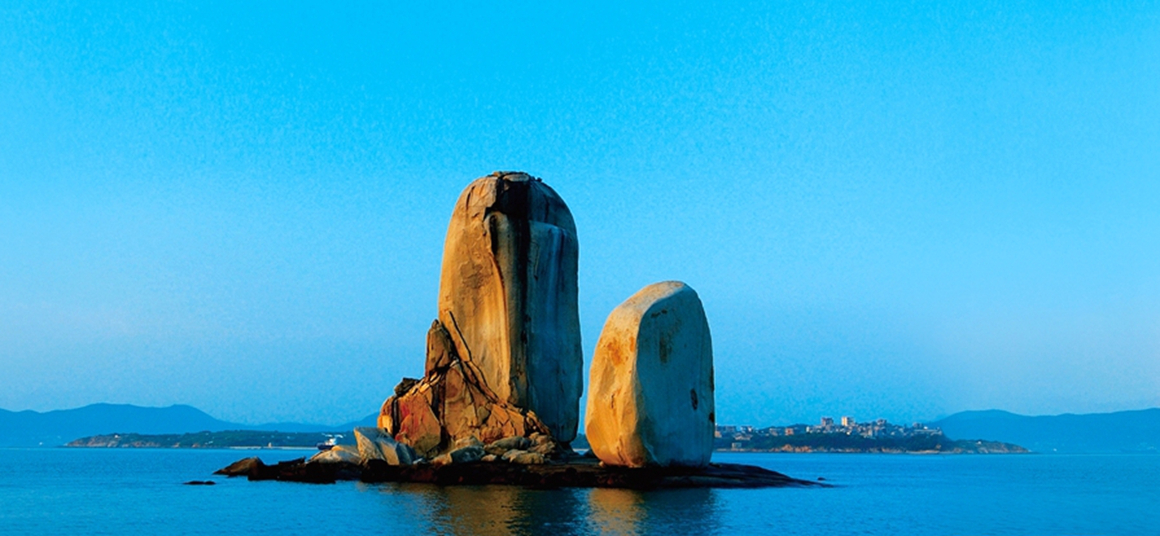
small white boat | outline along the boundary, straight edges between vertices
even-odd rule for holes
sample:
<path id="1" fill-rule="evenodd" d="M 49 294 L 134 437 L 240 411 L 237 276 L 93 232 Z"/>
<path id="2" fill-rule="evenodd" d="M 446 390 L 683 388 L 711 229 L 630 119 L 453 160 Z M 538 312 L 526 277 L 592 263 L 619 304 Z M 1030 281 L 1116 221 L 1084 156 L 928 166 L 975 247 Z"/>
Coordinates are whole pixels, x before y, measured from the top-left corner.
<path id="1" fill-rule="evenodd" d="M 316 445 L 319 451 L 326 451 L 332 449 L 337 443 L 337 436 L 330 436 L 325 442 L 321 442 Z"/>

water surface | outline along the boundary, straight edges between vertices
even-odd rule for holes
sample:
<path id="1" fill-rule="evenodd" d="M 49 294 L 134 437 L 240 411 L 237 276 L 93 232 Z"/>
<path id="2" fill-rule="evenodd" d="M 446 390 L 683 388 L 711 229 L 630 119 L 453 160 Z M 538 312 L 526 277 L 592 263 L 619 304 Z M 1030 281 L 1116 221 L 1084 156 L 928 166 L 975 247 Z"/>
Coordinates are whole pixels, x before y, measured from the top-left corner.
<path id="1" fill-rule="evenodd" d="M 759 465 L 810 481 L 820 477 L 837 487 L 745 490 L 666 490 L 646 492 L 600 489 L 530 490 L 502 486 L 456 487 L 342 482 L 332 485 L 248 481 L 210 476 L 213 470 L 254 453 L 269 463 L 301 456 L 303 451 L 238 451 L 139 449 L 5 449 L 9 469 L 0 474 L 0 534 L 100 534 L 151 533 L 184 534 L 297 534 L 357 531 L 386 534 L 736 534 L 741 533 L 890 535 L 895 534 L 1160 534 L 1160 455 L 993 455 L 717 454 L 714 461 Z M 184 486 L 182 481 L 214 479 L 216 486 Z"/>

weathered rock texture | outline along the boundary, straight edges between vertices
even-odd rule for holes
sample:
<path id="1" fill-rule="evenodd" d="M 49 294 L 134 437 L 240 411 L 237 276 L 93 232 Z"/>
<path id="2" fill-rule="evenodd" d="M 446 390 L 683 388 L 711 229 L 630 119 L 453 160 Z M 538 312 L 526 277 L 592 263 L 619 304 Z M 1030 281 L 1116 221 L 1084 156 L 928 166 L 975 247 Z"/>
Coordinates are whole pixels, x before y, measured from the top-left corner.
<path id="1" fill-rule="evenodd" d="M 473 363 L 460 359 L 444 327 L 439 321 L 435 321 L 428 333 L 428 370 L 422 380 L 404 379 L 395 390 L 395 394 L 386 401 L 381 410 L 378 424 L 399 442 L 412 446 L 418 455 L 429 459 L 453 446 L 457 440 L 474 438 L 485 444 L 516 436 L 528 436 L 549 430 L 534 413 L 500 400 L 482 380 L 482 374 Z"/>
<path id="2" fill-rule="evenodd" d="M 388 434 L 379 428 L 360 427 L 353 430 L 357 441 L 357 451 L 361 460 L 365 462 L 371 460 L 380 460 L 392 465 L 411 465 L 416 459 L 415 453 L 409 445 L 398 442 Z"/>
<path id="3" fill-rule="evenodd" d="M 672 466 L 706 466 L 710 461 L 715 417 L 711 337 L 703 308 L 696 292 L 681 282 L 664 282 L 647 286 L 612 311 L 598 341 L 591 368 L 585 428 L 588 441 L 597 457 L 607 465 L 637 467 L 649 465 Z"/>
<path id="4" fill-rule="evenodd" d="M 364 461 L 357 447 L 342 445 L 337 445 L 327 450 L 318 452 L 307 461 L 310 463 L 335 463 L 358 464 Z"/>
<path id="5" fill-rule="evenodd" d="M 521 173 L 498 172 L 474 181 L 463 191 L 453 211 L 445 243 L 438 304 L 440 319 L 459 358 L 476 366 L 483 381 L 501 402 L 533 411 L 558 441 L 569 442 L 575 438 L 583 378 L 583 365 L 577 305 L 578 239 L 572 215 L 559 195 L 540 180 Z M 428 366 L 436 365 L 443 357 L 429 353 Z"/>

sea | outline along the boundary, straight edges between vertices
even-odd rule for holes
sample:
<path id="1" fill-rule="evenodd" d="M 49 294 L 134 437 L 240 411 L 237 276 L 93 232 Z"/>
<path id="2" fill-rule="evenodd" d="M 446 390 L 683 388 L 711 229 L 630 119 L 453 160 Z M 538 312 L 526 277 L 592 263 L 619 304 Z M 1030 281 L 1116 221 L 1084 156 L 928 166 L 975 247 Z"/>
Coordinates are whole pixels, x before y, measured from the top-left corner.
<path id="1" fill-rule="evenodd" d="M 714 462 L 752 464 L 832 486 L 759 489 L 700 489 L 641 491 L 606 489 L 534 490 L 503 486 L 454 487 L 346 482 L 331 484 L 260 482 L 212 476 L 213 471 L 241 458 L 256 455 L 269 464 L 310 453 L 292 450 L 40 449 L 0 449 L 6 467 L 0 471 L 0 534 L 53 534 L 86 535 L 164 534 L 262 535 L 367 534 L 442 535 L 579 534 L 981 535 L 1160 535 L 1160 454 L 1091 455 L 932 455 L 715 453 Z M 183 485 L 189 480 L 213 480 L 214 486 Z"/>

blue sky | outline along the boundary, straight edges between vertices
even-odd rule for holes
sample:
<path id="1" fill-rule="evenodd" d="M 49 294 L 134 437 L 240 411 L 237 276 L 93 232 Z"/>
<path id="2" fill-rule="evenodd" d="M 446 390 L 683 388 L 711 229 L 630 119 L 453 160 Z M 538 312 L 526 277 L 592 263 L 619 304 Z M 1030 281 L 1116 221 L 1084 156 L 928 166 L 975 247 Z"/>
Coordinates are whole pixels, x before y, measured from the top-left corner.
<path id="1" fill-rule="evenodd" d="M 347 3 L 57 3 L 51 6 L 15 1 L 0 5 L 0 408 L 49 410 L 107 401 L 145 405 L 192 404 L 222 418 L 251 422 L 282 420 L 341 422 L 374 412 L 401 376 L 421 374 L 425 331 L 434 316 L 443 238 L 453 203 L 468 181 L 496 170 L 523 170 L 543 178 L 567 200 L 579 228 L 581 314 L 586 360 L 608 312 L 643 285 L 667 279 L 685 280 L 703 297 L 714 338 L 719 423 L 811 422 L 821 415 L 923 420 L 967 409 L 1000 408 L 1030 414 L 1105 411 L 1160 406 L 1160 9 L 1156 2 L 922 3 L 597 3 L 547 8 L 538 3 Z"/>

